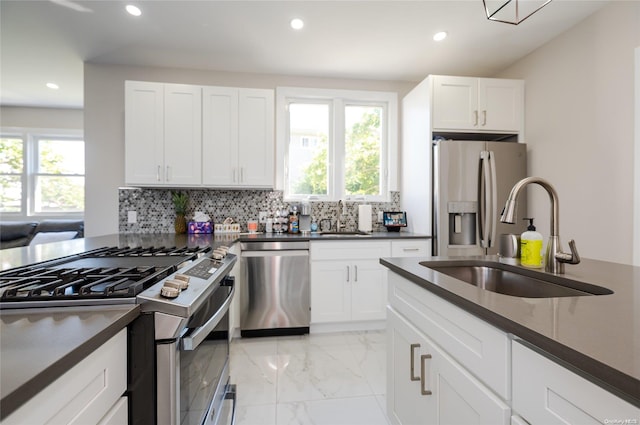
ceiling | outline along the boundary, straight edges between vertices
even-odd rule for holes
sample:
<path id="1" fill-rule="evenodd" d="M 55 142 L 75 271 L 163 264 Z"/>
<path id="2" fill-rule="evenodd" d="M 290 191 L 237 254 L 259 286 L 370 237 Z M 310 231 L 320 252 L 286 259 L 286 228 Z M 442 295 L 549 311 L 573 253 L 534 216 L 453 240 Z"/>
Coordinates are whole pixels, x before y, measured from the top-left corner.
<path id="1" fill-rule="evenodd" d="M 347 1 L 333 0 L 317 1 L 223 1 L 115 0 L 103 1 L 65 0 L 31 1 L 0 0 L 0 104 L 7 105 L 83 108 L 83 62 L 320 77 L 369 79 L 417 82 L 429 74 L 490 76 L 526 55 L 602 7 L 607 1 L 577 0 L 554 0 L 530 18 L 517 26 L 486 20 L 482 0 L 408 1 L 393 0 Z M 127 3 L 137 4 L 142 10 L 142 17 L 133 17 L 123 10 Z M 294 16 L 305 20 L 305 27 L 298 32 L 290 28 L 289 22 Z M 431 38 L 436 31 L 448 31 L 448 38 L 438 43 Z M 44 86 L 50 80 L 61 86 L 57 91 Z"/>

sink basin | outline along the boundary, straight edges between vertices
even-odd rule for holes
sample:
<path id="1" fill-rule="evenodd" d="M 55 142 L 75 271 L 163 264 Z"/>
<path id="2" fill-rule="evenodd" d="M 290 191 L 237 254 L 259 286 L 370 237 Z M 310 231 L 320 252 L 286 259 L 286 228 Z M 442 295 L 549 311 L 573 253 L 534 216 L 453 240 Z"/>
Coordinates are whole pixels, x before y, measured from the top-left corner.
<path id="1" fill-rule="evenodd" d="M 371 234 L 369 233 L 358 231 L 345 231 L 335 232 L 328 231 L 318 233 L 322 236 L 326 235 L 327 236 L 371 236 Z"/>
<path id="2" fill-rule="evenodd" d="M 423 266 L 475 286 L 493 292 L 511 296 L 530 298 L 541 298 L 568 297 L 613 294 L 613 291 L 603 287 L 537 271 L 491 261 L 426 261 L 419 263 Z"/>

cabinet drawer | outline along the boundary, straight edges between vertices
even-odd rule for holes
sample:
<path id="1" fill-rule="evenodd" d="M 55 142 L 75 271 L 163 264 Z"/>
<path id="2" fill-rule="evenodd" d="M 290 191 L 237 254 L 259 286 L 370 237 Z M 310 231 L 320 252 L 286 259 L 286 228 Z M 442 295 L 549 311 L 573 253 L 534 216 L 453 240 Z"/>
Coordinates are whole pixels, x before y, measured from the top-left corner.
<path id="1" fill-rule="evenodd" d="M 2 422 L 2 425 L 17 424 L 57 423 L 74 424 L 97 424 L 113 407 L 126 391 L 127 379 L 127 330 L 123 329 L 97 349 L 23 405 Z"/>
<path id="2" fill-rule="evenodd" d="M 409 240 L 397 240 L 391 241 L 391 257 L 422 257 L 431 255 L 430 250 L 430 241 L 427 239 L 413 239 Z"/>
<path id="3" fill-rule="evenodd" d="M 514 340 L 512 344 L 513 402 L 513 409 L 531 424 L 573 424 L 638 423 L 640 419 L 640 409 L 632 405 L 518 342 Z"/>
<path id="4" fill-rule="evenodd" d="M 389 276 L 389 304 L 406 317 L 420 329 L 427 331 L 430 338 L 458 362 L 504 399 L 510 400 L 510 345 L 508 336 L 503 332 L 402 277 L 390 271 Z"/>
<path id="5" fill-rule="evenodd" d="M 366 241 L 340 241 L 342 242 L 329 241 L 325 242 L 321 241 L 314 241 L 310 243 L 310 255 L 311 261 L 320 260 L 347 260 L 370 259 L 377 259 L 383 257 L 389 257 L 391 252 L 389 241 L 376 241 L 368 240 Z"/>

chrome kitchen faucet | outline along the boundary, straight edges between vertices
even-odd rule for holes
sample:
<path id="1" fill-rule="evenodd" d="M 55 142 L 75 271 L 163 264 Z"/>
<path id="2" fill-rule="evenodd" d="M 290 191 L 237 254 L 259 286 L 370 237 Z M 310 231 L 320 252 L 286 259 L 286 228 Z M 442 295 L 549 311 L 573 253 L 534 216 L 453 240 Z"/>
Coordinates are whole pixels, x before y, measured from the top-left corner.
<path id="1" fill-rule="evenodd" d="M 581 261 L 575 244 L 573 239 L 569 241 L 569 246 L 572 254 L 562 252 L 559 231 L 559 199 L 556 191 L 552 185 L 547 181 L 539 177 L 527 177 L 516 183 L 511 190 L 500 218 L 500 222 L 514 224 L 516 219 L 516 215 L 517 199 L 522 189 L 531 183 L 535 183 L 543 187 L 549 195 L 551 206 L 550 229 L 551 232 L 547 246 L 545 257 L 545 271 L 557 274 L 564 274 L 564 263 L 577 264 Z"/>

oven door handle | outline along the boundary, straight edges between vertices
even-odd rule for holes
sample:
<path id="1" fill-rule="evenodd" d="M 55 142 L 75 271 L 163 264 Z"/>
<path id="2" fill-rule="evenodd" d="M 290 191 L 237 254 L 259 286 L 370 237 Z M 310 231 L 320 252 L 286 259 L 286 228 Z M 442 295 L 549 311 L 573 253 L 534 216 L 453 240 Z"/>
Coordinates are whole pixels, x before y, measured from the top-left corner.
<path id="1" fill-rule="evenodd" d="M 235 282 L 231 287 L 231 291 L 220 308 L 205 324 L 191 332 L 189 336 L 182 338 L 180 346 L 183 351 L 191 351 L 196 349 L 215 328 L 217 326 L 229 309 L 231 303 L 235 292 Z"/>

